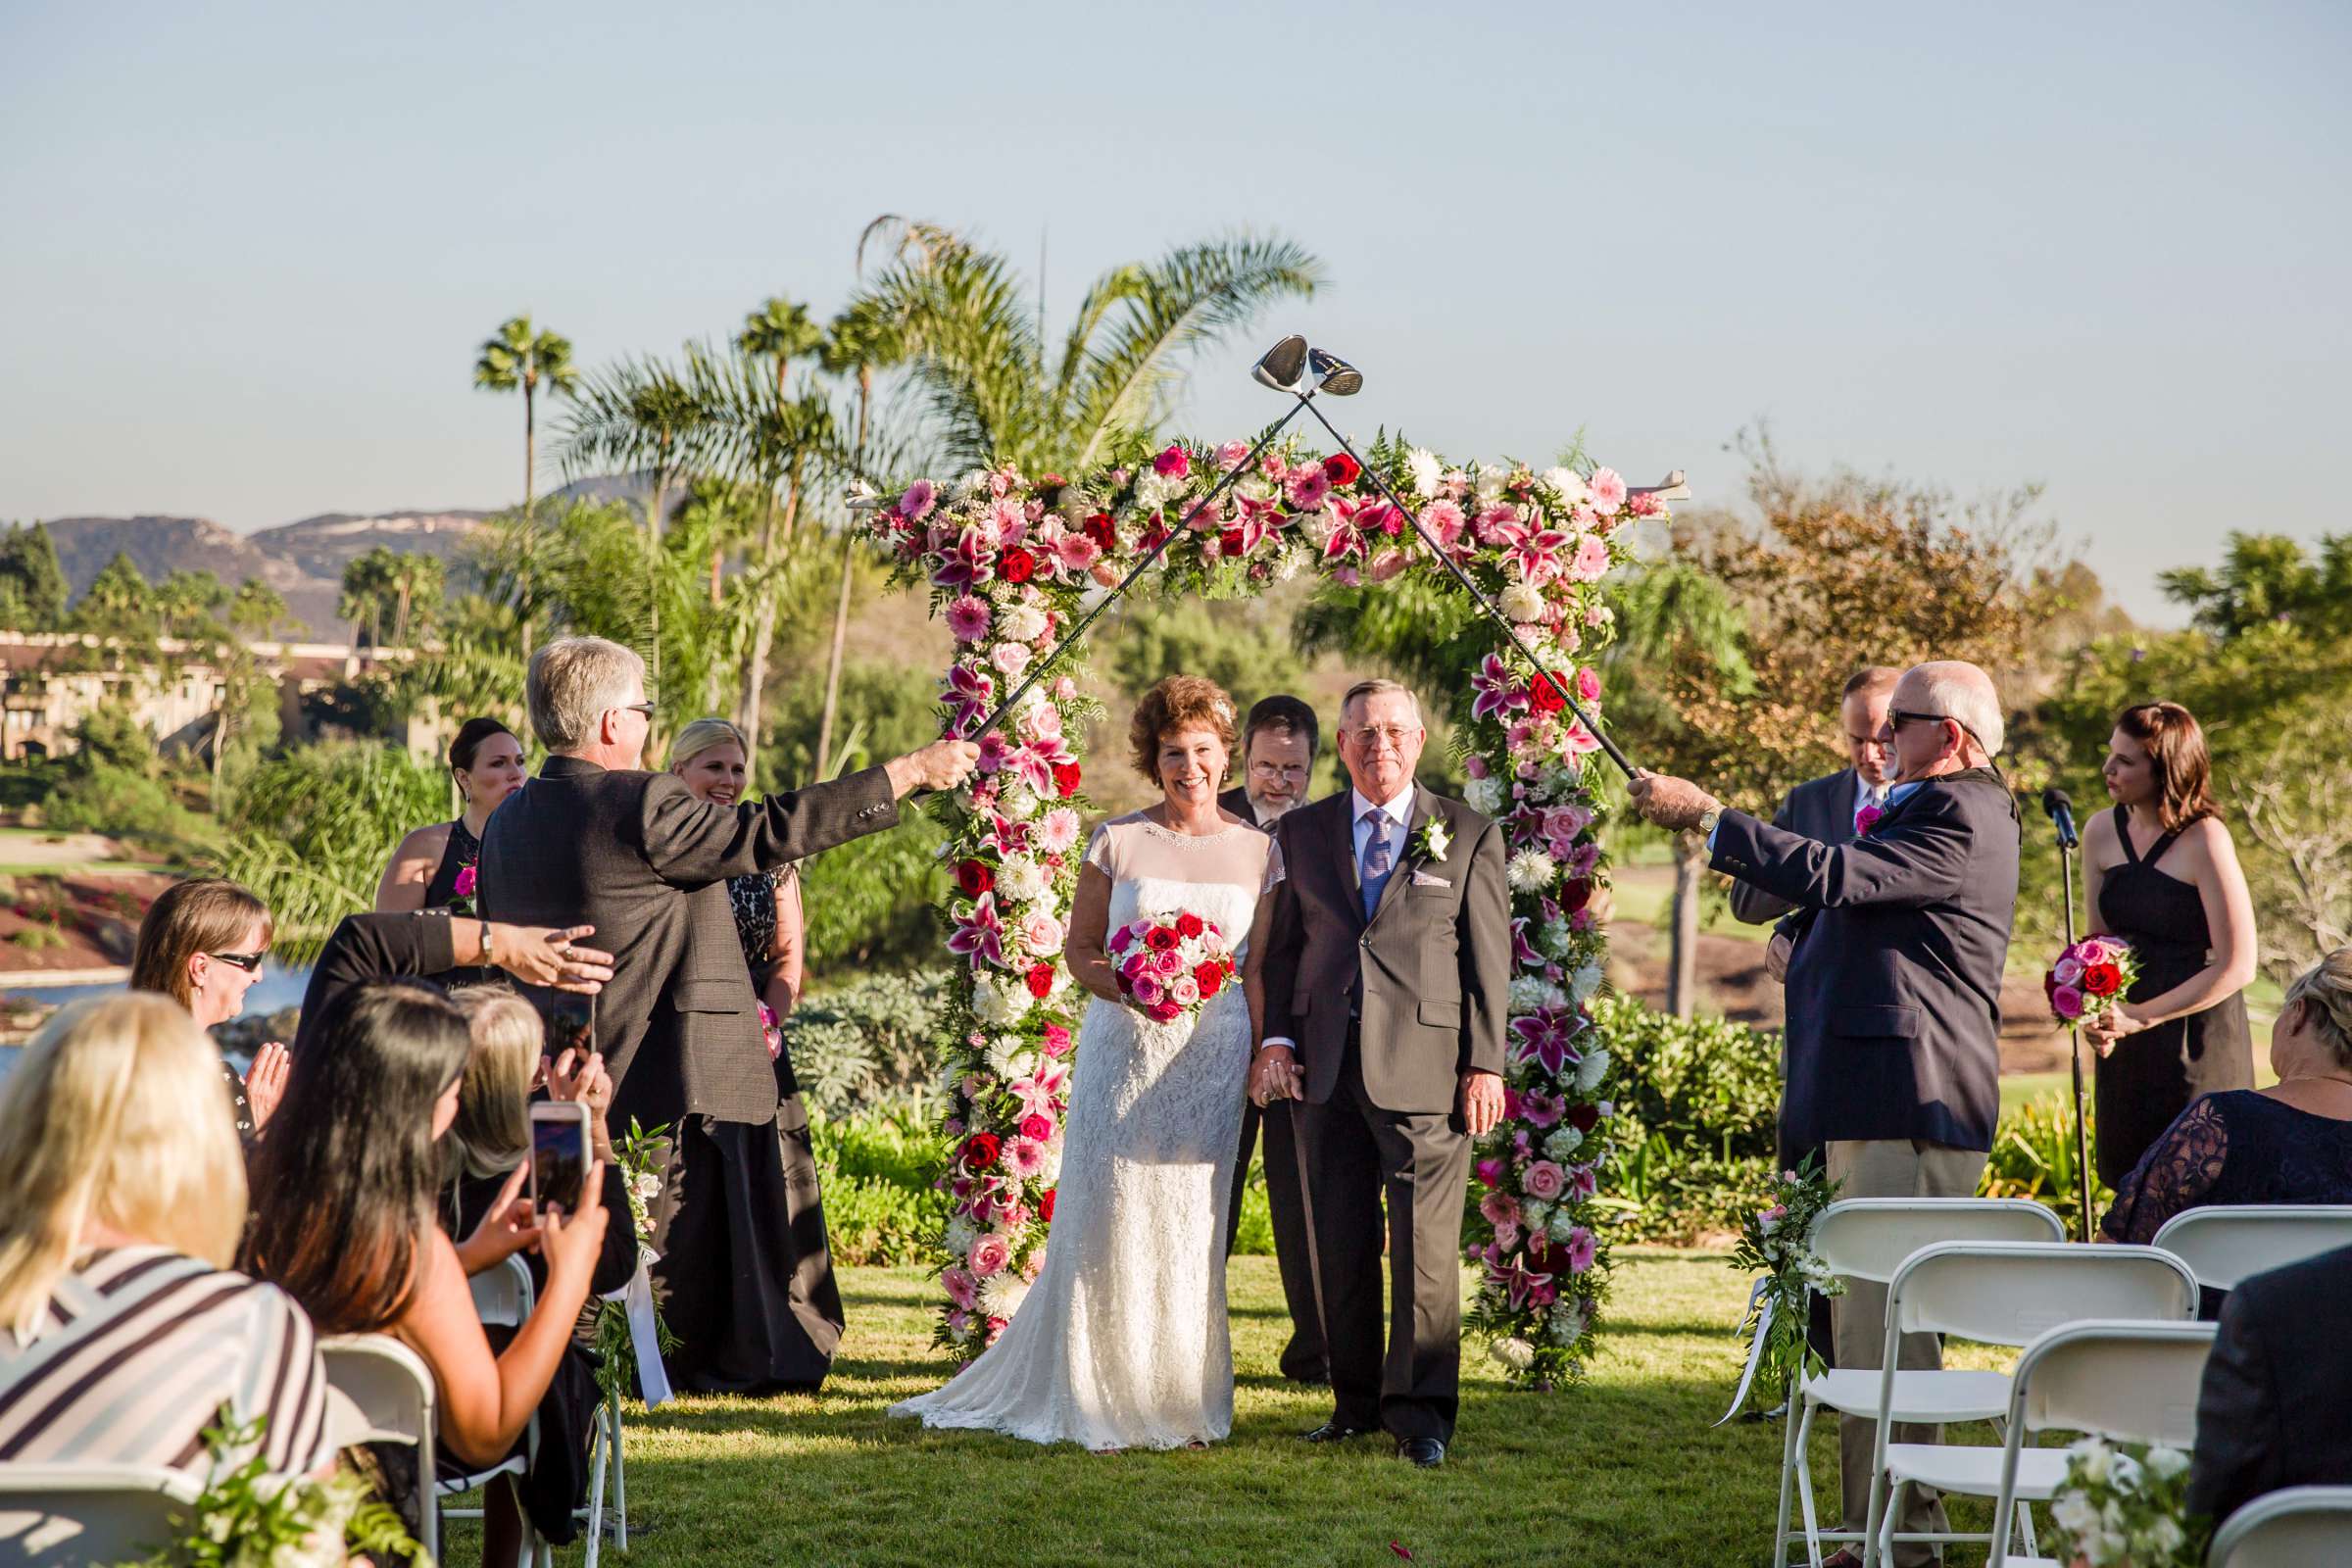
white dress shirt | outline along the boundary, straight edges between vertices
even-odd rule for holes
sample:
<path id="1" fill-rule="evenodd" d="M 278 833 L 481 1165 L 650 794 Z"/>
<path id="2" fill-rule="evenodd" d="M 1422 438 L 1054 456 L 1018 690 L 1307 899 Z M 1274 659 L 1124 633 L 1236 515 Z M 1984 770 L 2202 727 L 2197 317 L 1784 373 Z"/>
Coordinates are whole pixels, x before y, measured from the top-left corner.
<path id="1" fill-rule="evenodd" d="M 1355 877 L 1360 878 L 1365 851 L 1371 837 L 1371 823 L 1366 820 L 1367 815 L 1377 809 L 1392 818 L 1389 835 L 1393 858 L 1392 876 L 1400 867 L 1406 852 L 1405 831 L 1409 826 L 1416 786 L 1408 784 L 1398 795 L 1385 804 L 1377 805 L 1350 787 L 1351 840 Z M 1271 1036 L 1262 1043 L 1263 1048 L 1281 1047 L 1296 1053 L 1296 1043 L 1286 1037 Z"/>

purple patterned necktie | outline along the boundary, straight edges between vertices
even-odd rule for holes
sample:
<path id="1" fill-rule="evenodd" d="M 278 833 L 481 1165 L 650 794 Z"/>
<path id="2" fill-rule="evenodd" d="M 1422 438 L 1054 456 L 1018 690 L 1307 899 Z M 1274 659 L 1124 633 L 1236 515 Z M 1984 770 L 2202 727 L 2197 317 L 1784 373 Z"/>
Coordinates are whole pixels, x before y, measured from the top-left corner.
<path id="1" fill-rule="evenodd" d="M 1395 858 L 1391 838 L 1394 827 L 1393 818 L 1384 810 L 1377 808 L 1366 812 L 1362 820 L 1369 826 L 1359 878 L 1365 915 L 1368 920 L 1378 906 L 1382 891 L 1394 870 Z"/>

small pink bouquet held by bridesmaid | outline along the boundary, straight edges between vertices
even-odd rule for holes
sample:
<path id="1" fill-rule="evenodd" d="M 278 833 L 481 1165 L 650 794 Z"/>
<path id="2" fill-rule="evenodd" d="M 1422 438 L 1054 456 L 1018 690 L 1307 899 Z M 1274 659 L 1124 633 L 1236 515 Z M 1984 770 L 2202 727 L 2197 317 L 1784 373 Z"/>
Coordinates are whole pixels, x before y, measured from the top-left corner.
<path id="1" fill-rule="evenodd" d="M 1114 932 L 1106 943 L 1120 994 L 1147 1017 L 1165 1022 L 1197 1013 L 1205 1003 L 1234 979 L 1237 970 L 1230 947 L 1218 925 L 1194 912 L 1181 910 L 1141 917 Z"/>
<path id="2" fill-rule="evenodd" d="M 2044 977 L 2044 990 L 2055 1017 L 2062 1024 L 2090 1023 L 2121 1003 L 2139 976 L 2140 965 L 2132 944 L 2112 935 L 2089 936 L 2063 950 Z"/>

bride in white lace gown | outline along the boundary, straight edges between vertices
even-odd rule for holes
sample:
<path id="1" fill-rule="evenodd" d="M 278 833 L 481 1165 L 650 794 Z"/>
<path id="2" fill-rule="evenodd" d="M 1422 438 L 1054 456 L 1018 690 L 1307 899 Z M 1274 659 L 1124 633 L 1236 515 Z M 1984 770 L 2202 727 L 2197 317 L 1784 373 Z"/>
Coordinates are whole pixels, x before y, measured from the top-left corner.
<path id="1" fill-rule="evenodd" d="M 1054 1217 L 1041 1273 L 999 1340 L 945 1387 L 891 1408 L 934 1427 L 988 1429 L 1040 1443 L 1074 1442 L 1096 1450 L 1198 1445 L 1226 1438 L 1232 1425 L 1233 1374 L 1225 1286 L 1225 1222 L 1251 1046 L 1256 975 L 1247 940 L 1268 884 L 1272 838 L 1218 811 L 1214 799 L 1232 749 L 1232 703 L 1209 682 L 1175 676 L 1147 694 L 1135 718 L 1138 763 L 1150 758 L 1166 799 L 1154 808 L 1102 823 L 1089 842 L 1066 951 L 1073 975 L 1095 995 L 1081 1026 Z M 1140 917 L 1185 910 L 1214 922 L 1239 946 L 1245 984 L 1220 990 L 1191 1021 L 1153 1022 L 1118 1001 L 1103 948 L 1108 933 Z"/>

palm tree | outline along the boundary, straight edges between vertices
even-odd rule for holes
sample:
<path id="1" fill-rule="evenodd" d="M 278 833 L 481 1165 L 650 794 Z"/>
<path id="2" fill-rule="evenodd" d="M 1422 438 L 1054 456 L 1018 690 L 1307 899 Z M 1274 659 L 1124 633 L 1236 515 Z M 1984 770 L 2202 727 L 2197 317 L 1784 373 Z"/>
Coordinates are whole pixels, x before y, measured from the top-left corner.
<path id="1" fill-rule="evenodd" d="M 904 359 L 943 460 L 953 467 L 1010 461 L 1032 472 L 1079 472 L 1105 462 L 1120 443 L 1148 436 L 1165 416 L 1188 356 L 1247 327 L 1266 306 L 1285 298 L 1310 298 L 1324 277 L 1321 262 L 1292 242 L 1244 235 L 1180 246 L 1153 262 L 1116 266 L 1091 285 L 1059 345 L 1047 344 L 1040 309 L 1026 297 L 1009 262 L 940 226 L 885 216 L 866 234 L 896 236 L 894 260 L 851 301 L 850 311 L 866 314 Z"/>
<path id="2" fill-rule="evenodd" d="M 240 583 L 228 607 L 228 622 L 233 631 L 250 640 L 266 639 L 281 622 L 291 619 L 285 600 L 273 587 L 259 579 L 247 578 Z"/>
<path id="3" fill-rule="evenodd" d="M 363 623 L 367 626 L 368 647 L 372 650 L 382 647 L 381 628 L 386 604 L 396 596 L 394 584 L 398 569 L 398 557 L 387 547 L 379 545 L 345 564 L 336 614 L 351 625 L 350 641 L 355 654 L 359 644 L 359 629 Z"/>
<path id="4" fill-rule="evenodd" d="M 855 479 L 863 482 L 868 470 L 868 439 L 875 371 L 903 359 L 903 342 L 880 318 L 869 300 L 845 310 L 834 319 L 821 352 L 820 365 L 829 375 L 855 375 L 857 409 L 850 466 Z M 838 711 L 840 686 L 859 533 L 845 520 L 842 531 L 839 588 L 829 648 L 825 691 L 820 713 L 814 776 L 821 781 L 834 771 L 832 738 Z M 862 276 L 865 241 L 876 232 L 871 224 L 858 245 L 858 266 Z"/>
<path id="5" fill-rule="evenodd" d="M 420 627 L 430 624 L 445 585 L 445 564 L 440 558 L 420 553 L 402 553 L 394 556 L 388 574 L 388 584 L 395 598 L 393 646 L 408 649 L 412 620 Z"/>
<path id="6" fill-rule="evenodd" d="M 527 515 L 533 508 L 535 495 L 535 395 L 543 378 L 553 392 L 570 394 L 577 382 L 569 340 L 550 331 L 534 331 L 528 315 L 509 318 L 481 347 L 472 375 L 476 388 L 500 392 L 521 390 L 525 404 L 526 443 L 524 510 Z"/>
<path id="7" fill-rule="evenodd" d="M 748 315 L 735 343 L 747 355 L 772 361 L 778 397 L 786 395 L 788 362 L 818 352 L 826 343 L 826 331 L 811 318 L 806 306 L 775 295 Z"/>
<path id="8" fill-rule="evenodd" d="M 567 479 L 617 467 L 650 474 L 652 492 L 648 513 L 651 555 L 660 556 L 667 518 L 669 489 L 684 469 L 684 455 L 702 415 L 693 397 L 669 367 L 650 359 L 624 360 L 590 376 L 575 391 L 558 448 L 559 467 Z M 651 678 L 659 693 L 662 675 L 659 598 L 651 611 Z"/>

